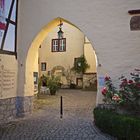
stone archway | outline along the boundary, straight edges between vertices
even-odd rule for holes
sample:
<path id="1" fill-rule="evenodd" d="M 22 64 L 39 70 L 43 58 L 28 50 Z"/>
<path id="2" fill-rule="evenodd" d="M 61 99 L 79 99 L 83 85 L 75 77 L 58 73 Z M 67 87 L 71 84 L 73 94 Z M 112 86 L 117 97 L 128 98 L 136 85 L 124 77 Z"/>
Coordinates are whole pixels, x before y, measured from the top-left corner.
<path id="1" fill-rule="evenodd" d="M 24 95 L 26 95 L 26 93 L 32 93 L 30 94 L 31 96 L 35 93 L 33 93 L 34 89 L 33 80 L 33 75 L 32 77 L 33 72 L 37 72 L 38 70 L 38 68 L 36 64 L 38 63 L 38 49 L 43 40 L 45 39 L 48 34 L 54 27 L 58 26 L 59 22 L 60 22 L 60 18 L 59 17 L 55 19 L 49 23 L 49 24 L 42 28 L 42 29 L 37 35 L 33 41 L 28 51 L 26 62 L 25 77 Z M 79 29 L 79 28 L 68 21 L 62 18 L 61 19 L 62 21 L 67 23 Z M 65 70 L 62 68 L 61 66 L 62 70 Z M 59 67 L 60 69 L 60 66 Z"/>
<path id="2" fill-rule="evenodd" d="M 29 81 L 33 82 L 33 78 L 28 77 L 28 75 L 33 75 L 31 70 L 34 64 L 31 62 L 35 61 L 35 56 L 29 57 L 31 51 L 33 55 L 36 54 L 37 50 L 36 44 L 41 42 L 38 33 L 42 32 L 42 36 L 47 34 L 45 28 L 57 26 L 56 21 L 54 18 L 60 16 L 78 26 L 88 37 L 92 43 L 94 43 L 97 55 L 100 60 L 98 70 L 98 79 L 103 79 L 107 73 L 117 85 L 117 78 L 122 74 L 129 74 L 131 70 L 140 66 L 138 60 L 140 56 L 139 49 L 139 32 L 135 33 L 130 32 L 129 28 L 130 28 L 129 22 L 131 17 L 128 14 L 128 10 L 129 10 L 140 5 L 139 0 L 132 1 L 129 3 L 122 1 L 102 1 L 96 0 L 92 1 L 88 0 L 86 1 L 76 0 L 75 2 L 62 0 L 63 1 L 55 1 L 49 0 L 45 1 L 32 0 L 28 1 L 19 1 L 19 6 L 18 37 L 18 73 L 18 85 L 17 96 L 27 96 L 31 95 L 30 90 L 32 86 Z M 99 92 L 98 102 L 102 102 L 102 98 Z M 102 85 L 101 81 L 98 85 Z M 27 61 L 31 63 L 26 64 Z"/>

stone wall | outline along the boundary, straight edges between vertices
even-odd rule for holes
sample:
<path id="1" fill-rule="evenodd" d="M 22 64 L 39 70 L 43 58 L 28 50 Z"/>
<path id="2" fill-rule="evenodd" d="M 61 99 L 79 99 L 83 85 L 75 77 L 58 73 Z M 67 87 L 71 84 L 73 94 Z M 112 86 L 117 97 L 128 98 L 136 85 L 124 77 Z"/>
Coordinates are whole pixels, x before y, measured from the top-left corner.
<path id="1" fill-rule="evenodd" d="M 97 88 L 97 74 L 95 73 L 85 73 L 83 76 L 83 89 L 92 90 L 96 90 Z"/>
<path id="2" fill-rule="evenodd" d="M 0 99 L 0 124 L 3 123 L 4 123 L 14 120 L 15 118 L 24 116 L 26 113 L 30 113 L 32 111 L 33 107 L 33 97 L 12 97 L 14 98 Z"/>

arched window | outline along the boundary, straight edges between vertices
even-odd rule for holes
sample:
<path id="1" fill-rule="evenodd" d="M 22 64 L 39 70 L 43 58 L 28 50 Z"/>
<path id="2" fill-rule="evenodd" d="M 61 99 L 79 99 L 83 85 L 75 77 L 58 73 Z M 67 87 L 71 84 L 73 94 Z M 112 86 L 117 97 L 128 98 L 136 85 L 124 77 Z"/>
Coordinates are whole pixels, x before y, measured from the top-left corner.
<path id="1" fill-rule="evenodd" d="M 18 0 L 0 0 L 0 53 L 3 54 L 8 54 L 15 55 L 16 57 L 17 49 L 17 22 Z"/>

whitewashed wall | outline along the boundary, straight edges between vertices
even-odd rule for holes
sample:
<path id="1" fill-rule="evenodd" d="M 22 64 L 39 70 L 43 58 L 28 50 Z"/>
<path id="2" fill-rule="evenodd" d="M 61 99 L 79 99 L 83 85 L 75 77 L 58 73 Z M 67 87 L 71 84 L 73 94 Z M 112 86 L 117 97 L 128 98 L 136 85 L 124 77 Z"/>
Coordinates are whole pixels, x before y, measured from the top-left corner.
<path id="1" fill-rule="evenodd" d="M 139 60 L 140 56 L 140 31 L 136 31 L 134 32 L 130 31 L 129 26 L 131 16 L 128 14 L 128 10 L 134 9 L 138 9 L 140 6 L 140 0 L 78 0 L 73 1 L 61 0 L 58 1 L 54 0 L 20 0 L 18 27 L 18 60 L 19 64 L 18 87 L 18 94 L 29 95 L 27 94 L 32 94 L 32 85 L 33 84 L 29 85 L 30 81 L 32 82 L 32 77 L 27 72 L 26 68 L 30 71 L 30 67 L 27 67 L 26 63 L 30 59 L 27 59 L 27 54 L 32 43 L 32 42 L 44 26 L 57 17 L 61 17 L 69 21 L 75 25 L 82 30 L 84 34 L 88 37 L 95 49 L 100 65 L 101 63 L 100 71 L 98 68 L 98 77 L 102 77 L 106 74 L 110 75 L 115 83 L 118 76 L 129 73 L 133 69 L 140 66 Z M 33 43 L 32 47 L 35 48 L 28 54 L 36 53 L 38 45 Z M 97 102 L 101 102 L 100 97 L 100 92 L 98 92 Z M 30 60 L 30 66 L 33 63 L 35 54 Z"/>

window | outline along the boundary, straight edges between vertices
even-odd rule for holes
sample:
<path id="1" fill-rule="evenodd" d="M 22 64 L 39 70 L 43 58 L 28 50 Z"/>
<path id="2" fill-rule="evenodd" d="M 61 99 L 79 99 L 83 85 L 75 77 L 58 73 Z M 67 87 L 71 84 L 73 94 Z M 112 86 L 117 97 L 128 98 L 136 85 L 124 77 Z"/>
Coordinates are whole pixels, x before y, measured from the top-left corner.
<path id="1" fill-rule="evenodd" d="M 58 39 L 53 39 L 52 42 L 52 51 L 54 52 L 58 52 Z"/>
<path id="2" fill-rule="evenodd" d="M 41 71 L 46 71 L 46 62 L 42 62 L 41 65 Z"/>
<path id="3" fill-rule="evenodd" d="M 66 51 L 66 38 L 61 38 L 63 39 L 52 39 L 52 52 L 62 52 Z"/>
<path id="4" fill-rule="evenodd" d="M 16 55 L 17 48 L 16 47 L 17 43 L 16 45 L 17 39 L 17 16 L 18 0 L 0 0 L 0 53 L 7 53 L 12 55 Z"/>
<path id="5" fill-rule="evenodd" d="M 33 72 L 34 80 L 34 84 L 38 84 L 38 72 Z"/>

